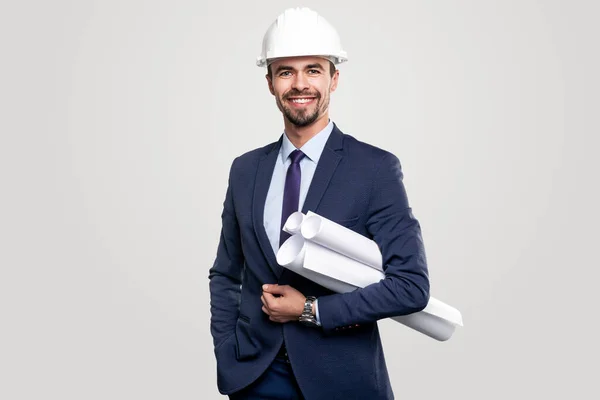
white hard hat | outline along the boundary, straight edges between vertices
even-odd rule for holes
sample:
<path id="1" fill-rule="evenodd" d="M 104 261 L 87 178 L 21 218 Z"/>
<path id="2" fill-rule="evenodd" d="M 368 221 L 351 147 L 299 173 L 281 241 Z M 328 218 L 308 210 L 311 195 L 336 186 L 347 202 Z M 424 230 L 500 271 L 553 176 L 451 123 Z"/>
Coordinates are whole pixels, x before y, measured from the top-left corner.
<path id="1" fill-rule="evenodd" d="M 272 59 L 284 57 L 303 56 L 318 56 L 326 58 L 336 64 L 348 61 L 347 54 L 342 48 L 339 35 L 332 25 L 317 13 L 307 8 L 291 8 L 284 11 L 269 27 L 263 39 L 261 55 L 257 57 L 257 66 L 266 67 Z"/>

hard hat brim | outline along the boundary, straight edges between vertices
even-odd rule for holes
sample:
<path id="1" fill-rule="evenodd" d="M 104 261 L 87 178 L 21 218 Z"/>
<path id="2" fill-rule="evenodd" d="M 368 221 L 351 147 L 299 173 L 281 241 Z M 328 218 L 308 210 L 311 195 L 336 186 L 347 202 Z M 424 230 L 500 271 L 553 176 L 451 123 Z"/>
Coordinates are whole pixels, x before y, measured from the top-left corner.
<path id="1" fill-rule="evenodd" d="M 288 58 L 301 57 L 317 57 L 325 59 L 332 62 L 335 66 L 348 61 L 348 58 L 344 55 L 330 55 L 308 54 L 294 54 L 292 55 L 285 55 L 274 57 L 266 58 L 260 57 L 262 56 L 257 57 L 256 65 L 259 67 L 268 67 L 272 63 L 277 60 Z"/>

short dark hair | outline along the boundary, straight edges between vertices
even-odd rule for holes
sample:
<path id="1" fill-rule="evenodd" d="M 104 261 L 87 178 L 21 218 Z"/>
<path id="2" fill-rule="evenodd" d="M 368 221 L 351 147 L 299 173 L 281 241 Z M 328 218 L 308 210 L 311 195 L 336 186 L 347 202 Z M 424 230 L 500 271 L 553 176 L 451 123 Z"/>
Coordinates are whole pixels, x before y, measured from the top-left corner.
<path id="1" fill-rule="evenodd" d="M 336 71 L 336 68 L 333 62 L 329 61 L 328 61 L 330 68 L 330 77 L 333 77 Z M 269 64 L 267 68 L 269 69 L 267 70 L 268 76 L 272 77 L 272 73 L 271 64 Z"/>

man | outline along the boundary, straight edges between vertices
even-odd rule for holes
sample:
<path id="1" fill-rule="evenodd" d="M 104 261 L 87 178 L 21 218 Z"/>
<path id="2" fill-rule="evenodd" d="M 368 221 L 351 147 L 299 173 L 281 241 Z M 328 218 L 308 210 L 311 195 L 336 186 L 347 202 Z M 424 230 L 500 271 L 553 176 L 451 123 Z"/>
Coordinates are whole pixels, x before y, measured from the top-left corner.
<path id="1" fill-rule="evenodd" d="M 278 141 L 240 156 L 232 163 L 222 217 L 222 230 L 215 263 L 210 270 L 211 330 L 214 341 L 219 391 L 233 399 L 393 399 L 377 323 L 380 319 L 417 312 L 425 308 L 429 300 L 429 283 L 425 254 L 418 222 L 412 214 L 402 181 L 403 177 L 398 159 L 389 152 L 361 142 L 343 133 L 329 118 L 330 95 L 338 86 L 339 74 L 336 65 L 346 60 L 336 32 L 324 19 L 312 11 L 304 8 L 286 10 L 268 30 L 263 41 L 263 53 L 257 64 L 266 67 L 268 87 L 283 115 L 284 133 Z M 374 240 L 382 251 L 385 279 L 351 293 L 337 294 L 278 265 L 275 254 L 288 235 L 280 229 L 291 212 L 312 211 Z"/>

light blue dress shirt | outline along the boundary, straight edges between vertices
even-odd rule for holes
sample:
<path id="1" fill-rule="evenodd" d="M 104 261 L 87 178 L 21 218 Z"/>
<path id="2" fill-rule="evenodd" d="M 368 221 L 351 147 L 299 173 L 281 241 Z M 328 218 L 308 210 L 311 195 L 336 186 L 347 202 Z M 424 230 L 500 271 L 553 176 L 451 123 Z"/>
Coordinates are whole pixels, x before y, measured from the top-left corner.
<path id="1" fill-rule="evenodd" d="M 264 213 L 264 226 L 271 245 L 275 254 L 278 252 L 281 229 L 282 203 L 283 203 L 284 188 L 287 170 L 291 162 L 288 156 L 296 149 L 284 132 L 282 143 L 274 168 L 272 177 L 265 204 Z M 300 161 L 301 175 L 301 183 L 300 190 L 299 207 L 298 211 L 302 210 L 303 205 L 318 163 L 326 143 L 333 129 L 333 122 L 330 120 L 327 126 L 321 131 L 314 136 L 299 149 L 307 156 Z M 320 322 L 317 304 L 315 304 L 317 321 Z"/>

